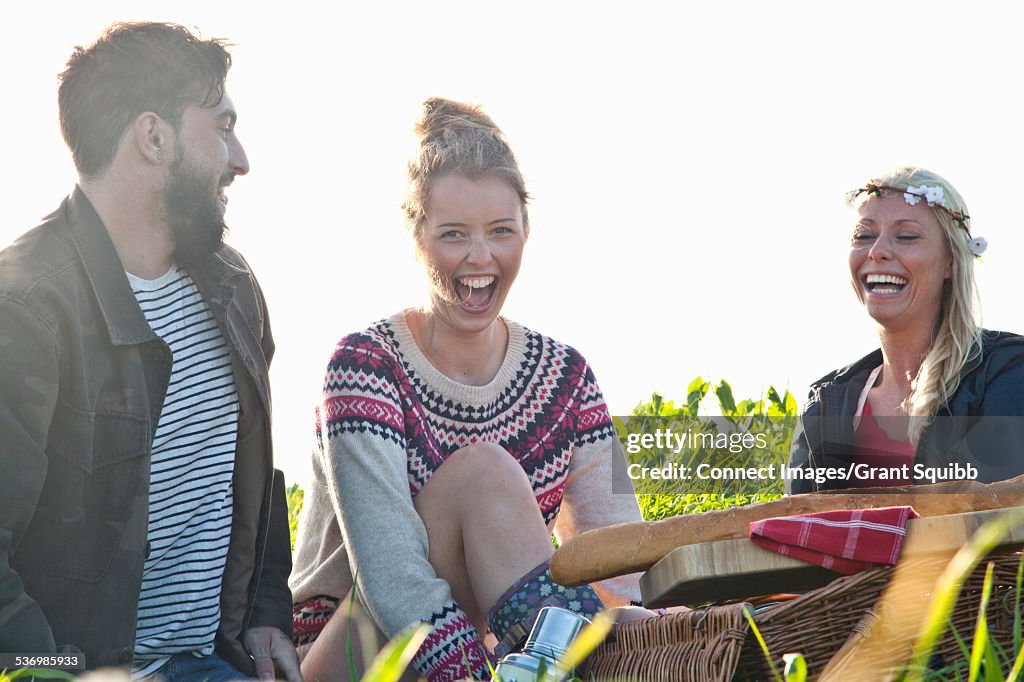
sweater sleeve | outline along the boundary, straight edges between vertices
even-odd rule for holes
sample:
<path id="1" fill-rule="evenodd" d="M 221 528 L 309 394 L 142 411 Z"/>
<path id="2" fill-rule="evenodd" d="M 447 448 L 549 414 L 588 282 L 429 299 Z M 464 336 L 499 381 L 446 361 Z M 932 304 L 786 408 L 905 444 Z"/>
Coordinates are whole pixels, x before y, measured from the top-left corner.
<path id="1" fill-rule="evenodd" d="M 625 474 L 626 468 L 624 454 L 605 401 L 589 365 L 585 365 L 578 386 L 576 404 L 578 411 L 576 438 L 567 476 L 560 510 L 555 525 L 555 534 L 560 542 L 591 529 L 617 524 L 642 520 L 636 497 Z M 607 607 L 615 607 L 640 603 L 639 573 L 605 580 L 592 585 Z M 613 477 L 616 471 L 623 478 L 613 488 Z"/>
<path id="2" fill-rule="evenodd" d="M 464 679 L 468 668 L 479 678 L 486 672 L 486 648 L 463 610 L 454 602 L 448 582 L 438 578 L 428 560 L 428 534 L 413 505 L 409 480 L 406 447 L 406 425 L 397 362 L 364 334 L 344 338 L 329 364 L 317 417 L 318 447 L 314 454 L 323 470 L 360 599 L 377 625 L 389 638 L 416 621 L 428 622 L 434 628 L 412 661 L 416 669 L 431 682 Z"/>

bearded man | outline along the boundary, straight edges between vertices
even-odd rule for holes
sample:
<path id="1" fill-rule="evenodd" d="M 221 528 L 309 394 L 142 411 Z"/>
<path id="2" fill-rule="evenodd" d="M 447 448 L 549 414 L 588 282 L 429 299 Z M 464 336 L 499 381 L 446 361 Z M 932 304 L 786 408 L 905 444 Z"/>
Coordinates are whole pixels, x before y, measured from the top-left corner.
<path id="1" fill-rule="evenodd" d="M 221 40 L 204 40 L 177 24 L 113 24 L 93 45 L 75 50 L 59 80 L 60 123 L 80 177 L 75 189 L 56 211 L 0 254 L 0 652 L 84 654 L 86 667 L 131 666 L 135 678 L 157 674 L 166 680 L 274 678 L 274 663 L 288 680 L 301 680 L 291 640 L 290 558 L 283 480 L 272 464 L 268 367 L 274 348 L 263 295 L 244 258 L 223 243 L 227 187 L 250 168 L 235 129 L 237 114 L 224 86 L 231 59 Z"/>

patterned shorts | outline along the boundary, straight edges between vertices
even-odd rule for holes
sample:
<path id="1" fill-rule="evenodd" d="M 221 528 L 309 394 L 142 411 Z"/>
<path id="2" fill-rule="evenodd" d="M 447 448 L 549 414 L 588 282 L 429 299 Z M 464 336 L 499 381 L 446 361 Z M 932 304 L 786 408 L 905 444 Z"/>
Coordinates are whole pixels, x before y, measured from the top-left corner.
<path id="1" fill-rule="evenodd" d="M 340 600 L 327 596 L 321 595 L 298 604 L 293 605 L 293 642 L 297 648 L 310 645 L 315 641 L 339 606 Z"/>

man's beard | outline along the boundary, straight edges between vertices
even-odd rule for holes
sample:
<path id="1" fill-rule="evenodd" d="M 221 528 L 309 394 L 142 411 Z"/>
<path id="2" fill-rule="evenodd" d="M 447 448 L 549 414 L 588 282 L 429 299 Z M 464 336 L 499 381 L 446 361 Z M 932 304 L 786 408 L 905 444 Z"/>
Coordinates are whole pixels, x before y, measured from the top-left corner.
<path id="1" fill-rule="evenodd" d="M 168 227 L 175 245 L 174 259 L 180 264 L 198 264 L 221 248 L 227 230 L 215 188 L 211 188 L 209 180 L 200 176 L 191 165 L 186 165 L 182 154 L 178 154 L 171 168 L 169 181 L 164 194 L 164 209 Z M 228 184 L 234 175 L 229 173 L 221 179 L 222 184 Z"/>

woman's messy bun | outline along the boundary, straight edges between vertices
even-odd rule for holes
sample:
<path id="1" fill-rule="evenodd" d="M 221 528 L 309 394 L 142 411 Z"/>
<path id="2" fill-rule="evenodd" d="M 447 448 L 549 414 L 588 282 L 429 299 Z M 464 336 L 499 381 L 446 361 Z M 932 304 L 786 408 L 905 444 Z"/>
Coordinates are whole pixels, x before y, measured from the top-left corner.
<path id="1" fill-rule="evenodd" d="M 424 101 L 421 114 L 414 127 L 418 140 L 418 150 L 408 164 L 408 184 L 405 199 L 402 206 L 407 225 L 418 240 L 432 186 L 440 178 L 453 173 L 473 180 L 483 177 L 498 177 L 506 181 L 521 199 L 524 226 L 527 222 L 526 204 L 529 198 L 518 164 L 504 135 L 490 117 L 477 106 L 436 97 Z"/>

